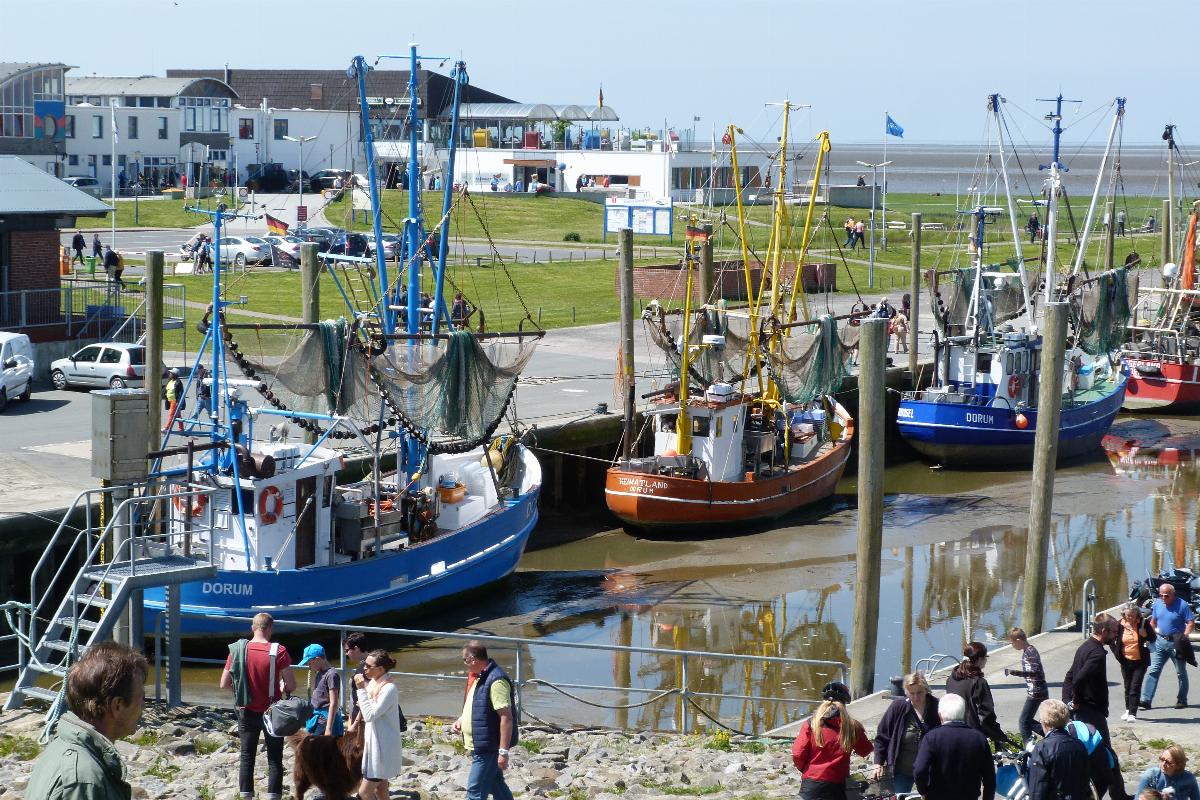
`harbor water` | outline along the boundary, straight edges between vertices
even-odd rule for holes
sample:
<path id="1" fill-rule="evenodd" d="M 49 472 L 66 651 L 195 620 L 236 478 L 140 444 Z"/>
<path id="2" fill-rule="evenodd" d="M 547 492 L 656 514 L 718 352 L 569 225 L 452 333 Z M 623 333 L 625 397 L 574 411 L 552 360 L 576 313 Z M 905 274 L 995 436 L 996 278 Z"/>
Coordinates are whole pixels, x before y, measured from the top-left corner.
<path id="1" fill-rule="evenodd" d="M 378 621 L 381 625 L 566 641 L 848 662 L 854 598 L 856 523 L 854 478 L 848 477 L 828 505 L 786 518 L 758 532 L 686 541 L 640 539 L 613 526 L 587 538 L 527 553 L 515 575 L 448 612 Z M 876 688 L 938 653 L 954 658 L 969 639 L 997 646 L 1020 617 L 1030 493 L 1029 472 L 956 472 L 910 461 L 887 468 Z M 1200 423 L 1181 419 L 1161 421 L 1119 418 L 1112 440 L 1168 438 L 1166 450 L 1128 450 L 1065 466 L 1057 471 L 1046 608 L 1047 625 L 1070 624 L 1081 607 L 1084 582 L 1093 578 L 1100 608 L 1123 601 L 1133 580 L 1172 565 L 1195 566 L 1200 542 L 1200 465 L 1192 461 L 1192 442 L 1200 443 Z M 681 660 L 667 655 L 571 650 L 535 646 L 523 648 L 523 676 L 555 683 L 639 687 L 647 692 L 570 690 L 595 705 L 583 704 L 548 686 L 528 686 L 523 700 L 529 716 L 553 722 L 677 729 L 683 722 L 676 695 L 653 700 L 656 693 L 682 684 Z M 809 700 L 824 682 L 838 677 L 834 669 L 697 660 L 692 661 L 687 688 L 695 692 Z M 767 731 L 804 713 L 805 703 L 702 698 L 696 704 L 723 722 L 744 730 Z M 398 670 L 462 676 L 459 641 L 395 639 L 382 644 L 400 650 Z M 455 715 L 461 706 L 462 680 L 406 677 L 400 680 L 407 713 Z M 185 697 L 219 701 L 213 670 L 189 670 Z M 496 658 L 511 667 L 512 651 L 499 651 Z M 306 637 L 284 637 L 295 652 Z M 338 645 L 332 633 L 324 643 L 332 650 Z M 691 728 L 706 722 L 693 712 Z"/>

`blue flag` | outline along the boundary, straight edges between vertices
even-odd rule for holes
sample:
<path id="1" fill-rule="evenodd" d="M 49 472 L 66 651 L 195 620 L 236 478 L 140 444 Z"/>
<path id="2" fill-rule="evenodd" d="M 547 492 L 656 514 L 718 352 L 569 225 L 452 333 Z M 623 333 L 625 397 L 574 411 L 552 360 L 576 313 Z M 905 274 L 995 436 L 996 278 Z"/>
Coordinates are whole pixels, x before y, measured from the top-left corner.
<path id="1" fill-rule="evenodd" d="M 886 134 L 898 137 L 903 139 L 904 130 L 890 115 L 886 115 Z"/>

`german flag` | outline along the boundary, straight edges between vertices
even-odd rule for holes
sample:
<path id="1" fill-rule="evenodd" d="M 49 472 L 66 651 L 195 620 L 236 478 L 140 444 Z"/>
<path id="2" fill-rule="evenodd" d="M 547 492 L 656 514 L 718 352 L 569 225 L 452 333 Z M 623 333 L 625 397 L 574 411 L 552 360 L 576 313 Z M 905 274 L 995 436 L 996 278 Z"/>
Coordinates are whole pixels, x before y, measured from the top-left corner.
<path id="1" fill-rule="evenodd" d="M 284 222 L 276 218 L 269 214 L 264 214 L 270 234 L 281 235 L 287 235 L 289 226 Z"/>
<path id="2" fill-rule="evenodd" d="M 689 224 L 686 228 L 685 239 L 689 241 L 708 241 L 712 234 L 712 226 L 707 224 L 701 225 L 695 225 Z"/>

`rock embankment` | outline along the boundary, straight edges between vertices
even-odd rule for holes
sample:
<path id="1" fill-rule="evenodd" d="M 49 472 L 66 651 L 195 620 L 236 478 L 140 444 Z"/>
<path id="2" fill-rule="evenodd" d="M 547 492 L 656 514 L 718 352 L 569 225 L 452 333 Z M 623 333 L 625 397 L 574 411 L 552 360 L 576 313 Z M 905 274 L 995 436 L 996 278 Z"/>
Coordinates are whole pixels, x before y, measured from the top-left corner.
<path id="1" fill-rule="evenodd" d="M 529 726 L 522 729 L 522 744 L 514 749 L 507 781 L 517 797 L 613 800 L 617 798 L 717 797 L 760 800 L 797 797 L 801 778 L 791 763 L 789 740 L 756 739 L 713 733 L 685 735 L 594 730 L 561 731 Z M 236 800 L 238 749 L 235 719 L 231 710 L 191 707 L 172 710 L 150 706 L 144 716 L 142 729 L 118 745 L 137 799 Z M 393 786 L 392 797 L 425 800 L 464 797 L 470 759 L 446 721 L 412 719 L 404 740 L 406 772 Z M 41 713 L 25 710 L 0 715 L 0 800 L 22 799 L 38 748 L 35 741 L 43 723 Z M 1143 732 L 1128 730 L 1114 734 L 1127 783 L 1133 787 L 1140 772 L 1152 763 L 1165 742 L 1154 738 L 1152 725 Z M 258 796 L 265 796 L 265 757 L 260 756 Z M 291 748 L 285 750 L 285 797 L 290 783 Z M 868 760 L 855 757 L 854 768 L 859 777 L 867 773 Z"/>

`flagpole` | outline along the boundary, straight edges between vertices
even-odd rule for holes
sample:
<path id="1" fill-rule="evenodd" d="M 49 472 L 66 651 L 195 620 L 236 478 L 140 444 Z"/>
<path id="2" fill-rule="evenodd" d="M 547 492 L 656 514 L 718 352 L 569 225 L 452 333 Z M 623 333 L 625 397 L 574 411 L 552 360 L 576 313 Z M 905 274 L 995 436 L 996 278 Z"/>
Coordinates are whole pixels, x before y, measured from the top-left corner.
<path id="1" fill-rule="evenodd" d="M 885 109 L 885 128 L 883 140 L 883 181 L 882 204 L 882 246 L 885 251 L 887 248 L 887 233 L 886 210 L 887 186 L 887 175 L 886 162 L 888 161 L 887 154 L 888 126 L 889 112 Z"/>
<path id="2" fill-rule="evenodd" d="M 116 107 L 116 101 L 110 98 L 110 115 L 111 160 L 110 164 L 111 188 L 111 200 L 113 208 L 111 219 L 112 220 L 111 231 L 112 246 L 115 252 L 117 248 L 116 228 L 117 206 L 117 129 L 115 113 Z"/>

